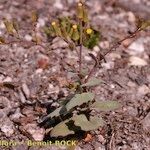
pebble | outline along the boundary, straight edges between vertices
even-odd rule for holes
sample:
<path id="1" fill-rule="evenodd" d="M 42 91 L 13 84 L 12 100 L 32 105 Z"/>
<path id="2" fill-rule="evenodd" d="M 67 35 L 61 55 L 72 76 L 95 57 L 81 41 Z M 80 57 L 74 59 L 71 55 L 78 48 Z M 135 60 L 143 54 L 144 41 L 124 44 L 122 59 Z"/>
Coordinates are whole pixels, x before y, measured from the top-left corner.
<path id="1" fill-rule="evenodd" d="M 11 111 L 12 107 L 10 102 L 6 97 L 2 96 L 0 96 L 0 111 L 4 112 L 6 115 Z"/>
<path id="2" fill-rule="evenodd" d="M 52 43 L 51 47 L 53 49 L 65 48 L 68 47 L 68 44 L 63 40 L 59 38 L 55 38 L 53 41 L 53 45 Z"/>
<path id="3" fill-rule="evenodd" d="M 3 121 L 7 116 L 7 115 L 4 111 L 0 110 L 0 128 L 1 126 L 1 122 L 3 122 Z"/>
<path id="4" fill-rule="evenodd" d="M 3 22 L 1 20 L 0 25 L 0 29 L 5 29 L 5 26 Z"/>
<path id="5" fill-rule="evenodd" d="M 108 57 L 113 61 L 116 59 L 121 59 L 121 55 L 116 53 L 110 53 Z"/>
<path id="6" fill-rule="evenodd" d="M 134 108 L 130 106 L 128 106 L 127 109 L 129 115 L 132 116 L 136 117 L 136 116 L 138 113 L 137 109 Z"/>
<path id="7" fill-rule="evenodd" d="M 14 127 L 12 122 L 7 118 L 8 119 L 4 120 L 4 122 L 2 124 L 1 128 L 0 128 L 3 133 L 4 133 L 6 137 L 9 137 L 14 134 Z"/>
<path id="8" fill-rule="evenodd" d="M 93 50 L 96 52 L 100 52 L 98 51 L 100 50 L 98 46 L 94 46 Z"/>
<path id="9" fill-rule="evenodd" d="M 63 9 L 64 6 L 63 5 L 61 2 L 61 0 L 55 0 L 55 2 L 53 6 L 58 9 Z"/>
<path id="10" fill-rule="evenodd" d="M 54 102 L 54 104 L 53 102 L 51 106 L 56 107 L 58 107 L 60 105 L 56 102 Z"/>
<path id="11" fill-rule="evenodd" d="M 110 69 L 114 68 L 114 62 L 111 61 L 106 63 L 101 63 L 101 66 L 107 70 Z"/>
<path id="12" fill-rule="evenodd" d="M 28 33 L 26 36 L 25 34 L 25 38 L 24 36 L 25 40 L 30 41 L 32 41 L 32 35 L 31 37 Z"/>
<path id="13" fill-rule="evenodd" d="M 12 78 L 11 77 L 7 77 L 2 81 L 5 82 L 12 82 Z"/>
<path id="14" fill-rule="evenodd" d="M 138 93 L 138 95 L 145 95 L 150 92 L 149 86 L 148 88 L 146 85 L 143 85 L 139 87 L 137 91 Z"/>
<path id="15" fill-rule="evenodd" d="M 23 116 L 20 111 L 20 108 L 17 108 L 15 112 L 15 113 L 10 116 L 11 118 L 11 120 L 15 121 L 19 119 L 20 117 L 24 117 Z"/>
<path id="16" fill-rule="evenodd" d="M 148 114 L 147 115 L 142 121 L 143 128 L 146 132 L 150 134 L 150 113 Z"/>
<path id="17" fill-rule="evenodd" d="M 99 42 L 101 43 L 99 44 L 102 49 L 108 49 L 110 45 L 108 41 L 101 41 L 103 42 Z"/>
<path id="18" fill-rule="evenodd" d="M 127 14 L 128 18 L 129 21 L 134 23 L 136 21 L 136 17 L 135 16 L 132 12 L 128 12 Z"/>
<path id="19" fill-rule="evenodd" d="M 100 146 L 102 147 L 98 147 L 94 150 L 106 150 L 104 146 Z"/>
<path id="20" fill-rule="evenodd" d="M 23 83 L 22 85 L 22 89 L 27 98 L 31 97 L 30 96 L 30 91 L 26 83 Z"/>
<path id="21" fill-rule="evenodd" d="M 45 130 L 43 128 L 39 128 L 37 125 L 32 123 L 33 124 L 28 124 L 23 127 L 26 131 L 27 132 L 32 136 L 35 141 L 42 141 L 44 138 Z"/>
<path id="22" fill-rule="evenodd" d="M 143 59 L 135 56 L 131 56 L 129 59 L 129 65 L 132 66 L 146 66 L 147 64 L 147 62 Z"/>
<path id="23" fill-rule="evenodd" d="M 134 55 L 143 53 L 145 49 L 144 46 L 143 40 L 139 38 L 139 39 L 133 42 L 128 48 L 128 52 L 130 55 Z"/>
<path id="24" fill-rule="evenodd" d="M 45 20 L 41 18 L 38 19 L 37 27 L 44 27 L 45 25 Z"/>
<path id="25" fill-rule="evenodd" d="M 36 68 L 35 74 L 40 74 L 44 71 L 43 70 L 42 68 L 38 68 L 37 70 Z"/>
<path id="26" fill-rule="evenodd" d="M 105 141 L 104 137 L 102 135 L 98 135 L 98 141 L 102 143 L 106 142 Z"/>

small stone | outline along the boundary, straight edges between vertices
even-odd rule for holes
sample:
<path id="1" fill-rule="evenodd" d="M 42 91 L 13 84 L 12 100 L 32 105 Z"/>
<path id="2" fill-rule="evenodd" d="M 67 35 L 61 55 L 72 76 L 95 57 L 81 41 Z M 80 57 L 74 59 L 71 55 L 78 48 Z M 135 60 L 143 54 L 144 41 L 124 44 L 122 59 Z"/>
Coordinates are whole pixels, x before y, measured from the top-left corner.
<path id="1" fill-rule="evenodd" d="M 95 150 L 106 150 L 104 146 L 103 145 L 101 146 L 96 148 Z"/>
<path id="2" fill-rule="evenodd" d="M 84 59 L 87 61 L 91 61 L 93 59 L 89 56 L 84 56 Z"/>
<path id="3" fill-rule="evenodd" d="M 116 85 L 112 84 L 109 86 L 113 89 L 116 87 L 114 86 Z"/>
<path id="4" fill-rule="evenodd" d="M 24 129 L 25 131 L 26 129 L 26 133 L 27 132 L 33 137 L 35 141 L 42 141 L 44 138 L 45 130 L 43 128 L 39 128 L 36 124 L 28 124 L 23 127 Z"/>
<path id="5" fill-rule="evenodd" d="M 129 21 L 134 23 L 136 21 L 136 17 L 135 16 L 132 12 L 128 12 L 127 15 L 128 15 L 128 19 Z"/>
<path id="6" fill-rule="evenodd" d="M 44 69 L 40 68 L 36 70 L 35 73 L 36 74 L 40 74 L 44 71 L 42 70 Z"/>
<path id="7" fill-rule="evenodd" d="M 7 115 L 3 110 L 0 110 L 0 128 L 2 126 L 1 122 L 3 122 Z"/>
<path id="8" fill-rule="evenodd" d="M 55 0 L 54 7 L 58 9 L 63 9 L 64 6 L 63 5 L 61 1 L 62 0 Z"/>
<path id="9" fill-rule="evenodd" d="M 114 68 L 114 62 L 111 61 L 106 63 L 101 63 L 101 66 L 107 70 L 107 69 L 111 69 Z"/>
<path id="10" fill-rule="evenodd" d="M 132 66 L 146 66 L 147 64 L 147 62 L 143 59 L 135 56 L 131 56 L 129 59 L 129 65 Z"/>
<path id="11" fill-rule="evenodd" d="M 7 77 L 2 81 L 5 82 L 12 82 L 12 78 L 11 77 Z"/>
<path id="12" fill-rule="evenodd" d="M 106 142 L 105 141 L 104 137 L 102 135 L 98 135 L 98 141 L 102 143 Z"/>
<path id="13" fill-rule="evenodd" d="M 41 27 L 45 26 L 45 20 L 41 18 L 38 19 L 37 27 Z"/>
<path id="14" fill-rule="evenodd" d="M 148 114 L 147 115 L 142 121 L 143 128 L 146 132 L 150 134 L 150 113 Z"/>
<path id="15" fill-rule="evenodd" d="M 31 97 L 30 96 L 30 91 L 26 83 L 23 83 L 22 85 L 22 89 L 27 98 Z"/>
<path id="16" fill-rule="evenodd" d="M 143 40 L 139 39 L 135 41 L 128 47 L 129 51 L 127 52 L 131 55 L 134 55 L 143 53 L 145 49 L 144 50 L 144 45 Z"/>
<path id="17" fill-rule="evenodd" d="M 120 54 L 114 53 L 110 53 L 108 57 L 113 61 L 116 59 L 121 59 L 121 58 Z"/>
<path id="18" fill-rule="evenodd" d="M 136 87 L 136 83 L 135 83 L 131 81 L 130 80 L 127 84 L 127 86 L 132 87 L 130 88 Z"/>
<path id="19" fill-rule="evenodd" d="M 11 110 L 12 107 L 10 102 L 9 99 L 5 98 L 7 97 L 1 96 L 0 97 L 0 111 L 5 112 L 3 113 L 8 114 Z"/>
<path id="20" fill-rule="evenodd" d="M 59 38 L 55 38 L 53 41 L 53 45 L 52 43 L 51 47 L 53 49 L 65 48 L 69 46 L 68 45 L 66 42 Z"/>
<path id="21" fill-rule="evenodd" d="M 53 102 L 51 106 L 56 107 L 58 107 L 60 105 L 56 102 L 54 102 L 54 104 Z"/>
<path id="22" fill-rule="evenodd" d="M 100 47 L 104 49 L 108 49 L 110 45 L 108 41 L 103 41 L 100 43 Z"/>
<path id="23" fill-rule="evenodd" d="M 98 46 L 94 46 L 93 50 L 96 52 L 100 52 L 98 51 L 100 50 Z"/>
<path id="24" fill-rule="evenodd" d="M 31 36 L 27 34 L 27 36 L 26 34 L 24 38 L 26 39 L 24 40 L 31 41 L 32 41 L 32 36 Z"/>
<path id="25" fill-rule="evenodd" d="M 10 116 L 11 118 L 11 120 L 16 121 L 21 117 L 23 117 L 23 116 L 20 111 L 20 108 L 17 108 L 15 112 L 15 113 Z"/>
<path id="26" fill-rule="evenodd" d="M 0 23 L 0 29 L 5 29 L 5 26 L 2 20 Z"/>
<path id="27" fill-rule="evenodd" d="M 138 113 L 137 109 L 134 108 L 130 106 L 128 106 L 127 109 L 129 115 L 132 116 L 136 117 L 136 116 Z"/>
<path id="28" fill-rule="evenodd" d="M 9 137 L 14 134 L 14 127 L 12 122 L 8 119 L 7 120 L 3 122 L 1 127 L 1 131 L 4 132 L 5 136 L 8 137 Z"/>
<path id="29" fill-rule="evenodd" d="M 22 104 L 26 103 L 26 99 L 22 91 L 19 89 L 19 95 L 21 103 L 24 103 Z"/>
<path id="30" fill-rule="evenodd" d="M 146 85 L 143 85 L 139 87 L 137 91 L 138 95 L 145 95 L 150 92 L 149 86 L 148 88 Z"/>

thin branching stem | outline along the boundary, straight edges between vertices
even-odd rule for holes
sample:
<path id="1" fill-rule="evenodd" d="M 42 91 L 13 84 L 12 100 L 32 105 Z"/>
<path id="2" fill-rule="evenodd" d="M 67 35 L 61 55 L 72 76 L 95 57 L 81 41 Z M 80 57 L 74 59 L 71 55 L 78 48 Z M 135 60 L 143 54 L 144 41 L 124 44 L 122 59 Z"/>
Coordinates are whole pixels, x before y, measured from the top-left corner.
<path id="1" fill-rule="evenodd" d="M 81 75 L 82 65 L 82 51 L 83 37 L 83 27 L 82 20 L 79 20 L 80 30 L 80 43 L 79 56 L 79 75 Z"/>
<path id="2" fill-rule="evenodd" d="M 100 62 L 101 61 L 106 58 L 104 57 L 111 52 L 115 50 L 117 49 L 115 48 L 118 48 L 122 43 L 123 42 L 128 39 L 134 38 L 137 34 L 141 31 L 139 27 L 138 29 L 137 29 L 132 33 L 124 38 L 120 40 L 111 46 L 103 55 L 103 58 L 102 56 L 100 60 L 98 59 L 99 57 L 99 55 L 97 55 L 97 60 L 99 61 L 97 65 L 96 66 L 96 62 L 94 65 L 89 72 L 89 73 L 86 78 L 85 81 L 86 82 L 87 82 L 95 71 L 96 69 L 99 65 L 98 65 Z"/>

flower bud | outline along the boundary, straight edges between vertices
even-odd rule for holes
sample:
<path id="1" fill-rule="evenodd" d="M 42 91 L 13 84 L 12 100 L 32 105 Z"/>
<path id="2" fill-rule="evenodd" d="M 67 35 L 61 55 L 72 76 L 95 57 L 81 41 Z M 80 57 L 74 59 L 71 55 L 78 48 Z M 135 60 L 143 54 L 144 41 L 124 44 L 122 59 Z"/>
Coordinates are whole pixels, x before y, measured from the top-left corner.
<path id="1" fill-rule="evenodd" d="M 54 21 L 54 22 L 51 23 L 52 26 L 57 36 L 62 36 L 61 30 L 58 24 Z"/>
<path id="2" fill-rule="evenodd" d="M 82 3 L 78 3 L 77 10 L 77 16 L 79 19 L 83 19 L 84 15 L 83 4 Z"/>

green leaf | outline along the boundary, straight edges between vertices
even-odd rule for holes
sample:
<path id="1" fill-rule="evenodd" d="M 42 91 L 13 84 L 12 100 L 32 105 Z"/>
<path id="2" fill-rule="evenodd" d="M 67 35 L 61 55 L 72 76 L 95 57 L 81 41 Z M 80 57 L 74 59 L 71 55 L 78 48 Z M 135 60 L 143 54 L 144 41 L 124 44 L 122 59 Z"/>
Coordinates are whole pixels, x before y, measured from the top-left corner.
<path id="1" fill-rule="evenodd" d="M 72 25 L 71 22 L 70 18 L 66 17 L 62 17 L 61 19 L 60 17 L 60 23 L 62 27 L 66 29 L 66 30 L 68 34 L 70 30 Z"/>
<path id="2" fill-rule="evenodd" d="M 100 102 L 96 101 L 98 102 L 93 103 L 91 107 L 92 108 L 99 109 L 101 111 L 110 111 L 116 109 L 120 107 L 120 104 L 116 101 L 102 101 Z"/>
<path id="3" fill-rule="evenodd" d="M 45 27 L 43 28 L 45 35 L 46 33 L 47 37 L 52 37 L 56 36 L 56 34 L 53 28 L 51 27 Z"/>
<path id="4" fill-rule="evenodd" d="M 102 84 L 102 80 L 95 78 L 91 78 L 91 80 L 90 80 L 86 83 L 80 86 L 85 87 L 87 87 L 96 86 L 100 84 L 101 82 Z"/>
<path id="5" fill-rule="evenodd" d="M 85 131 L 89 131 L 94 130 L 98 128 L 99 128 L 99 127 L 104 125 L 104 122 L 101 118 L 97 117 L 90 117 L 90 118 L 89 122 L 87 118 L 83 113 L 82 115 L 78 115 L 74 117 L 73 117 L 72 121 L 73 120 L 75 125 L 81 127 L 82 130 Z"/>
<path id="6" fill-rule="evenodd" d="M 68 120 L 66 120 L 58 124 L 51 130 L 50 135 L 50 136 L 55 137 L 62 136 L 66 136 L 72 134 L 76 133 L 75 132 L 71 130 L 69 130 L 68 125 L 65 124 L 70 121 Z"/>
<path id="7" fill-rule="evenodd" d="M 66 107 L 67 111 L 68 111 L 73 108 L 77 106 L 79 106 L 83 104 L 93 100 L 94 98 L 94 94 L 89 92 L 88 93 L 76 94 L 66 105 Z"/>
<path id="8" fill-rule="evenodd" d="M 79 32 L 76 28 L 76 30 L 73 30 L 72 37 L 71 37 L 74 41 L 78 41 L 80 38 Z"/>
<path id="9" fill-rule="evenodd" d="M 43 119 L 39 121 L 42 122 L 46 120 L 51 119 L 54 117 L 59 117 L 61 115 L 66 115 L 67 113 L 66 109 L 63 105 L 62 107 L 60 107 L 54 110 L 54 111 L 43 118 L 41 118 Z"/>
<path id="10" fill-rule="evenodd" d="M 88 48 L 91 49 L 98 44 L 98 43 L 100 39 L 100 33 L 98 31 L 94 30 L 93 29 L 94 33 L 89 36 L 90 35 L 86 35 L 86 33 L 84 34 L 85 38 L 83 45 Z"/>

